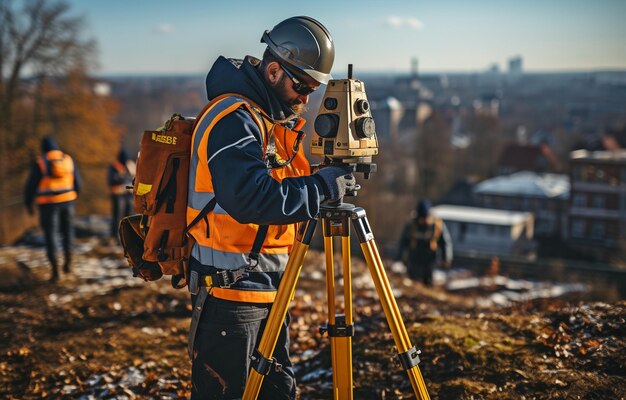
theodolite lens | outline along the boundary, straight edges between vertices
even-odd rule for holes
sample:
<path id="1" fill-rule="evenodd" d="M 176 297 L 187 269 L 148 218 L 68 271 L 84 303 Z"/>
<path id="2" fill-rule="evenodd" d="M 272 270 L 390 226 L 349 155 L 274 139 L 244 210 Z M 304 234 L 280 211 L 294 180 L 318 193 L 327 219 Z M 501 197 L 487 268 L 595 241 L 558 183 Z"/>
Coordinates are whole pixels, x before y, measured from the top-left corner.
<path id="1" fill-rule="evenodd" d="M 358 137 L 364 139 L 373 137 L 375 134 L 375 124 L 373 118 L 367 117 L 358 118 L 355 122 L 356 132 Z"/>
<path id="2" fill-rule="evenodd" d="M 337 108 L 338 102 L 336 98 L 328 97 L 324 102 L 324 107 L 328 110 L 334 110 Z"/>
<path id="3" fill-rule="evenodd" d="M 355 104 L 357 110 L 360 114 L 364 114 L 368 112 L 370 108 L 370 106 L 367 100 L 363 99 L 358 99 Z"/>
<path id="4" fill-rule="evenodd" d="M 316 119 L 314 124 L 314 128 L 316 132 L 320 137 L 327 138 L 334 138 L 337 134 L 339 122 L 339 115 L 327 113 L 318 115 Z"/>

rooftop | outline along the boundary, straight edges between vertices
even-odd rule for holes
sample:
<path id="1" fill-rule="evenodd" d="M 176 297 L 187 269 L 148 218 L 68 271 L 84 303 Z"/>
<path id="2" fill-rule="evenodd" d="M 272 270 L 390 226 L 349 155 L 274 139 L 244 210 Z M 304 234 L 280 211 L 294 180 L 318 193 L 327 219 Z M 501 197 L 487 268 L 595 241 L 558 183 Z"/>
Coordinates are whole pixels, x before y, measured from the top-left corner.
<path id="1" fill-rule="evenodd" d="M 540 172 L 549 171 L 554 171 L 559 169 L 559 163 L 558 159 L 552 150 L 547 144 L 531 145 L 526 145 L 514 143 L 508 145 L 503 149 L 497 165 L 501 168 L 511 168 L 516 171 L 531 170 Z"/>
<path id="2" fill-rule="evenodd" d="M 511 196 L 528 196 L 546 198 L 554 198 L 567 199 L 569 196 L 570 183 L 567 175 L 544 173 L 546 174 L 540 174 L 528 171 L 522 171 L 510 175 L 497 177 L 486 180 L 476 185 L 474 189 L 474 194 L 491 194 Z"/>
<path id="3" fill-rule="evenodd" d="M 432 214 L 446 221 L 454 221 L 485 224 L 488 225 L 503 225 L 508 226 L 517 224 L 525 221 L 532 217 L 531 213 L 526 212 L 508 211 L 482 208 L 447 205 L 439 205 L 431 209 Z"/>
<path id="4" fill-rule="evenodd" d="M 622 163 L 626 162 L 626 150 L 622 149 L 621 150 L 611 151 L 599 151 L 577 150 L 571 152 L 570 157 L 572 161 L 579 160 L 597 161 L 608 162 L 617 162 Z"/>

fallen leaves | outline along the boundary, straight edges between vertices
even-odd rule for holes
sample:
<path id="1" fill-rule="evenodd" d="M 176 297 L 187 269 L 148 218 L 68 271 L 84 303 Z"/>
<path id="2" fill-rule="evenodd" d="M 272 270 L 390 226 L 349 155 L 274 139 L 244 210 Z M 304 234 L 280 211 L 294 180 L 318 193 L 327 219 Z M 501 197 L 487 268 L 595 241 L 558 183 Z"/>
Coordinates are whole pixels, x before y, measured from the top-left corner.
<path id="1" fill-rule="evenodd" d="M 186 352 L 190 307 L 188 292 L 171 290 L 167 281 L 148 284 L 136 281 L 111 258 L 108 263 L 86 262 L 86 269 L 77 268 L 78 277 L 51 288 L 41 284 L 26 291 L 0 292 L 0 333 L 0 397 L 11 399 L 36 398 L 125 399 L 186 399 L 190 393 L 190 364 Z M 596 390 L 606 398 L 625 397 L 626 380 L 622 372 L 626 361 L 625 303 L 591 303 L 544 308 L 525 302 L 523 307 L 495 308 L 476 308 L 466 295 L 456 295 L 439 288 L 426 288 L 409 280 L 400 272 L 391 271 L 389 276 L 412 344 L 422 351 L 420 369 L 432 398 L 451 399 L 585 398 L 586 394 Z M 379 300 L 363 262 L 354 260 L 354 309 L 353 368 L 355 399 L 413 399 L 410 382 L 397 361 L 397 351 Z M 319 333 L 318 326 L 326 324 L 328 316 L 322 254 L 310 251 L 291 309 L 291 350 L 302 400 L 332 398 L 332 364 L 328 337 Z M 78 258 L 84 261 L 99 247 L 94 245 Z M 111 252 L 99 252 L 98 258 Z"/>

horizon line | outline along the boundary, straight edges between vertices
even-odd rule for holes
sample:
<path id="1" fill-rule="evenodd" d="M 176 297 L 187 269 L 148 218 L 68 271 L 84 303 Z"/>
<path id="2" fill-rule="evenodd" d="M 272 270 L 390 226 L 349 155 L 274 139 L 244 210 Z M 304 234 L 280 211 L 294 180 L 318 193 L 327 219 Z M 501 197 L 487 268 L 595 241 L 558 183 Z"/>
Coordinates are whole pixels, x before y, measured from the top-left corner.
<path id="1" fill-rule="evenodd" d="M 161 72 L 157 71 L 126 71 L 110 72 L 95 72 L 90 75 L 101 77 L 166 77 L 189 76 L 205 75 L 208 71 Z M 605 68 L 594 68 L 590 69 L 584 68 L 560 69 L 542 69 L 522 70 L 521 73 L 515 73 L 515 76 L 549 74 L 580 74 L 603 73 L 626 73 L 626 67 L 607 67 Z M 418 71 L 418 76 L 422 75 L 474 75 L 478 74 L 507 76 L 512 74 L 507 70 L 501 70 L 496 72 L 486 69 L 481 70 L 430 70 Z M 368 75 L 412 75 L 412 71 L 408 70 L 385 69 L 387 70 L 370 69 L 360 71 L 360 73 Z M 339 76 L 347 75 L 348 69 L 338 71 L 332 75 Z"/>

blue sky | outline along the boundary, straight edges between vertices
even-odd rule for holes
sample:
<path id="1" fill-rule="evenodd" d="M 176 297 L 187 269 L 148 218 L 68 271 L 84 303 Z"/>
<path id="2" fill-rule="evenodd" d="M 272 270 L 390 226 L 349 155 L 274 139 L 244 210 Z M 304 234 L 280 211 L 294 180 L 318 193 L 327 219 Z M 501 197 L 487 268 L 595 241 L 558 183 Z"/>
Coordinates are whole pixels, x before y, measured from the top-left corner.
<path id="1" fill-rule="evenodd" d="M 382 1 L 331 1 L 323 0 L 290 2 L 267 0 L 212 1 L 206 0 L 70 0 L 73 14 L 83 15 L 87 21 L 86 30 L 99 44 L 99 73 L 198 73 L 206 71 L 217 56 L 240 57 L 248 54 L 260 56 L 265 48 L 259 41 L 263 31 L 293 15 L 308 15 L 321 21 L 333 34 L 336 48 L 335 73 L 344 72 L 349 62 L 355 65 L 355 71 L 408 71 L 412 57 L 418 58 L 420 71 L 427 72 L 451 71 L 482 71 L 495 63 L 505 70 L 508 58 L 518 55 L 523 57 L 525 71 L 542 71 L 612 69 L 626 69 L 626 0 L 529 0 L 471 1 L 467 0 L 411 1 L 388 0 Z"/>

